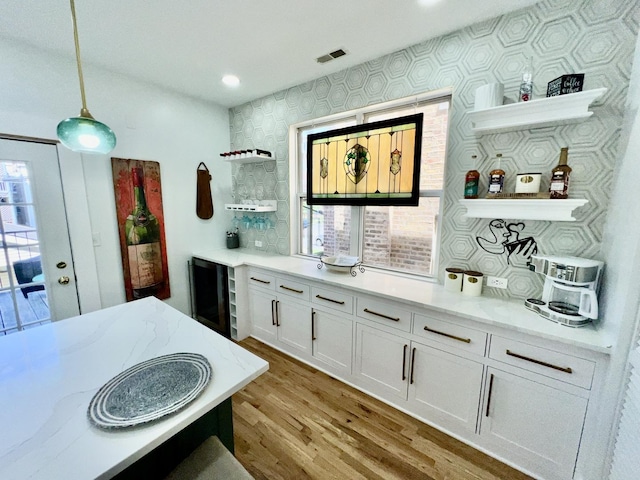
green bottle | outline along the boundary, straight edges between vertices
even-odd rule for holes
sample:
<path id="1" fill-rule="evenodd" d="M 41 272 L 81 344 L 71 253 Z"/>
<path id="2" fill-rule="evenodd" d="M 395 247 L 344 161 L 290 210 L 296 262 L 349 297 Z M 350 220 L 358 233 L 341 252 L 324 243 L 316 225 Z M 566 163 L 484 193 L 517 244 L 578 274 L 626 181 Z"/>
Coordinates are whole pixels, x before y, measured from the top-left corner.
<path id="1" fill-rule="evenodd" d="M 134 209 L 125 221 L 125 233 L 127 246 L 131 284 L 134 298 L 141 298 L 153 295 L 159 291 L 163 283 L 163 273 L 160 227 L 158 220 L 148 209 L 144 190 L 142 169 L 137 167 L 132 169 L 132 175 L 135 203 Z"/>

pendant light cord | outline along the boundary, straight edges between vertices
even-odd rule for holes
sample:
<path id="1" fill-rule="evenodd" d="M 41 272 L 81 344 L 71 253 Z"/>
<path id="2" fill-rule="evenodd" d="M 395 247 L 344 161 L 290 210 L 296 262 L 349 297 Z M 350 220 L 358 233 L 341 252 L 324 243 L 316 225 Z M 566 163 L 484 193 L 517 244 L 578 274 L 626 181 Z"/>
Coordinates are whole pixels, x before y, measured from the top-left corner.
<path id="1" fill-rule="evenodd" d="M 89 112 L 86 106 L 86 101 L 84 83 L 83 75 L 80 57 L 80 49 L 75 8 L 75 0 L 70 0 L 75 46 L 77 65 L 79 80 L 82 104 L 81 116 L 86 117 L 93 118 Z"/>

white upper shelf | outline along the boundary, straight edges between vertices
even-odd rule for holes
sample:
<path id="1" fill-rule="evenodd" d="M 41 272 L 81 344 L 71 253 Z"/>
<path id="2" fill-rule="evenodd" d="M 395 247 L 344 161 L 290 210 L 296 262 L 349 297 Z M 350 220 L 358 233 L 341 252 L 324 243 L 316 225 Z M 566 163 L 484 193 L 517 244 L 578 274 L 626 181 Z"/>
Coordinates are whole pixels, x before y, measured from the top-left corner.
<path id="1" fill-rule="evenodd" d="M 458 201 L 468 210 L 464 217 L 479 218 L 491 218 L 554 221 L 575 221 L 573 210 L 589 202 L 585 199 L 462 199 Z"/>
<path id="2" fill-rule="evenodd" d="M 248 163 L 253 163 L 269 161 L 275 161 L 275 157 L 261 156 L 249 156 L 251 157 L 237 158 L 223 159 L 223 161 L 239 164 Z"/>
<path id="3" fill-rule="evenodd" d="M 560 125 L 584 121 L 594 113 L 588 110 L 590 104 L 606 92 L 608 88 L 599 88 L 591 90 L 569 94 L 504 105 L 481 110 L 471 111 L 469 115 L 473 125 L 472 130 L 476 135 L 504 132 Z"/>

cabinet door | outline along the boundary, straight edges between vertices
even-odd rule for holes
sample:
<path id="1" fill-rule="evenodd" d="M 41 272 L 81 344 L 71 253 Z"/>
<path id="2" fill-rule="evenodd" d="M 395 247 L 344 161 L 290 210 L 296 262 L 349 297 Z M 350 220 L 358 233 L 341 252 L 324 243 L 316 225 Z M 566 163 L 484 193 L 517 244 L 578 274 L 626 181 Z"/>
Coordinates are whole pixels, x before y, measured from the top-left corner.
<path id="1" fill-rule="evenodd" d="M 406 400 L 407 396 L 408 374 L 409 341 L 399 336 L 378 330 L 363 324 L 357 323 L 356 360 L 356 374 L 367 386 L 372 392 L 388 398 Z"/>
<path id="2" fill-rule="evenodd" d="M 500 454 L 540 476 L 549 479 L 568 479 L 572 478 L 587 405 L 587 399 L 511 374 L 489 368 L 486 383 L 485 405 L 482 412 L 480 434 L 492 443 L 494 452 Z"/>
<path id="3" fill-rule="evenodd" d="M 253 335 L 268 342 L 272 343 L 276 341 L 277 337 L 277 329 L 272 309 L 274 306 L 275 299 L 274 295 L 255 290 L 254 288 L 249 289 L 250 308 L 250 312 L 252 323 L 252 329 Z"/>
<path id="4" fill-rule="evenodd" d="M 463 431 L 475 433 L 476 429 L 482 385 L 483 364 L 433 348 L 413 342 L 411 346 L 411 361 L 409 395 L 410 409 L 425 418 L 431 419 L 444 427 L 457 432 Z"/>
<path id="5" fill-rule="evenodd" d="M 347 374 L 351 374 L 352 360 L 353 322 L 349 319 L 345 319 L 317 310 L 313 310 L 313 357 Z"/>
<path id="6" fill-rule="evenodd" d="M 311 337 L 311 308 L 307 305 L 294 303 L 278 296 L 276 307 L 276 319 L 278 334 L 277 332 L 278 340 L 288 346 L 292 347 L 301 352 L 311 355 L 311 346 L 312 342 Z"/>

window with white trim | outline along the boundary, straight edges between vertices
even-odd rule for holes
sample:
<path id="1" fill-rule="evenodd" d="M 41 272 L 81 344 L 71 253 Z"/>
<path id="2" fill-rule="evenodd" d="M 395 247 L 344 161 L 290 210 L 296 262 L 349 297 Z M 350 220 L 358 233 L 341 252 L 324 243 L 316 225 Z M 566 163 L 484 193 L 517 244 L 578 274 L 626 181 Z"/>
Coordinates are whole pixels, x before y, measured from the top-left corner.
<path id="1" fill-rule="evenodd" d="M 292 216 L 292 229 L 297 233 L 292 236 L 294 253 L 311 257 L 330 256 L 342 254 L 358 256 L 365 266 L 387 270 L 425 276 L 435 275 L 436 269 L 439 226 L 442 204 L 447 136 L 451 98 L 449 94 L 436 93 L 401 100 L 348 112 L 343 115 L 308 122 L 296 126 L 292 140 L 296 146 L 296 160 L 293 172 L 296 180 L 292 200 L 296 206 L 296 215 Z M 419 203 L 418 207 L 322 205 L 310 205 L 306 204 L 307 172 L 306 165 L 307 135 L 350 126 L 410 115 L 423 112 L 423 129 Z"/>

